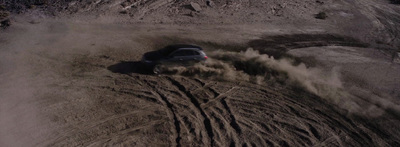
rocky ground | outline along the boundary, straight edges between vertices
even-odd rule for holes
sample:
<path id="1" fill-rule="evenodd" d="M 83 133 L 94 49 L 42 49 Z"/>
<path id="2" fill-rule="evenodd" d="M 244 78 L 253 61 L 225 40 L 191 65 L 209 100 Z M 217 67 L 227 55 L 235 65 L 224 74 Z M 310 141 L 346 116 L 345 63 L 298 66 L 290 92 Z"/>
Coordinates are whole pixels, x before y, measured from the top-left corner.
<path id="1" fill-rule="evenodd" d="M 192 1 L 180 0 L 52 0 L 14 1 L 0 1 L 0 17 L 1 23 L 0 40 L 0 146 L 115 146 L 119 145 L 134 146 L 372 146 L 400 146 L 400 115 L 400 71 L 399 46 L 400 7 L 397 1 L 320 0 L 290 1 L 232 0 L 217 1 L 201 0 Z M 188 68 L 172 67 L 163 75 L 154 75 L 145 70 L 139 61 L 144 53 L 175 43 L 187 43 L 201 45 L 209 57 L 209 61 Z"/>

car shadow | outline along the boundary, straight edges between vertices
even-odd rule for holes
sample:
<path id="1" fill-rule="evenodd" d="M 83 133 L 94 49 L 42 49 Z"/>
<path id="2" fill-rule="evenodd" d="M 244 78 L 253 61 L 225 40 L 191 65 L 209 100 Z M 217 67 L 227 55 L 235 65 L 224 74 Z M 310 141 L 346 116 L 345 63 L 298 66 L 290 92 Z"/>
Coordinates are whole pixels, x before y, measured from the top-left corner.
<path id="1" fill-rule="evenodd" d="M 390 0 L 390 3 L 393 4 L 400 4 L 400 0 Z"/>
<path id="2" fill-rule="evenodd" d="M 144 74 L 152 74 L 150 71 L 142 62 L 138 61 L 122 61 L 118 63 L 113 65 L 108 66 L 107 69 L 114 73 L 127 74 L 133 73 Z"/>

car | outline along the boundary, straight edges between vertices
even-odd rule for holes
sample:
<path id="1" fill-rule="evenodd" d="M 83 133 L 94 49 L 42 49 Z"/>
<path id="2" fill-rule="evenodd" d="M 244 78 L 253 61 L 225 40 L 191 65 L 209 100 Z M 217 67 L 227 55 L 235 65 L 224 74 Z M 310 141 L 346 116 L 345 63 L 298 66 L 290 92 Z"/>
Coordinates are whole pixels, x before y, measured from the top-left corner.
<path id="1" fill-rule="evenodd" d="M 203 62 L 208 58 L 201 47 L 195 45 L 181 44 L 178 44 L 174 45 L 170 45 L 163 48 L 159 50 L 145 53 L 143 56 L 141 61 L 146 67 L 151 69 L 154 74 L 159 74 L 163 72 L 165 68 L 165 67 L 178 66 L 183 66 L 185 67 L 193 65 L 200 62 Z"/>

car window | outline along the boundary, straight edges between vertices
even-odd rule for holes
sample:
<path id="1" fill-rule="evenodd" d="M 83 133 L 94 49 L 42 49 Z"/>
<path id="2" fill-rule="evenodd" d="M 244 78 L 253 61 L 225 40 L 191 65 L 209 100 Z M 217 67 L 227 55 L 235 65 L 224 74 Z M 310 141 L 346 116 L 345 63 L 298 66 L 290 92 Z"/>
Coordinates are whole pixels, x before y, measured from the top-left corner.
<path id="1" fill-rule="evenodd" d="M 172 54 L 172 56 L 190 56 L 194 55 L 194 52 L 191 50 L 182 50 L 178 51 Z"/>
<path id="2" fill-rule="evenodd" d="M 197 51 L 193 51 L 193 55 L 199 55 L 201 54 Z"/>
<path id="3" fill-rule="evenodd" d="M 169 47 L 168 46 L 158 51 L 161 55 L 166 56 L 167 56 L 176 50 L 175 48 Z"/>

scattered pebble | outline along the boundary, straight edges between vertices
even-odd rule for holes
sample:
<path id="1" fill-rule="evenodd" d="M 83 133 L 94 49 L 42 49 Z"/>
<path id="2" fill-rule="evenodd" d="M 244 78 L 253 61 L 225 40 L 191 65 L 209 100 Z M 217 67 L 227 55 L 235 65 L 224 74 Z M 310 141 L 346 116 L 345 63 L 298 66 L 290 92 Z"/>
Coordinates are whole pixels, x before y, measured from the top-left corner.
<path id="1" fill-rule="evenodd" d="M 198 12 L 202 10 L 200 5 L 197 3 L 191 2 L 190 4 L 193 9 Z"/>

